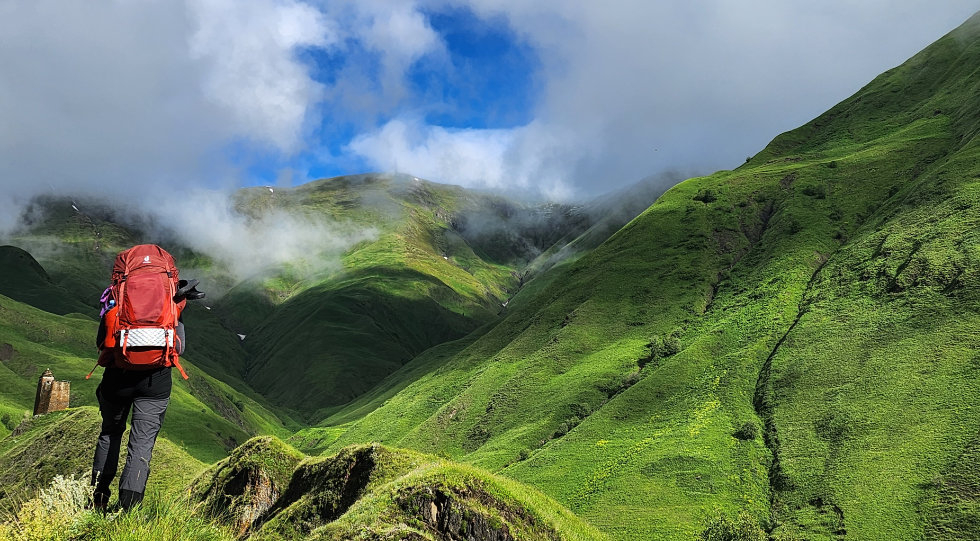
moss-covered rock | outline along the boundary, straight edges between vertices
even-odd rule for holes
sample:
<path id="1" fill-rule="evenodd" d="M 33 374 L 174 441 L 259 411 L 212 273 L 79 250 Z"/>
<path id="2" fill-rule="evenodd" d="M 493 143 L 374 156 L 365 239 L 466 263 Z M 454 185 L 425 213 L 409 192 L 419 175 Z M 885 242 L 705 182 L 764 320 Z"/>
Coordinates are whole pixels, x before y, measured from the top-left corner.
<path id="1" fill-rule="evenodd" d="M 232 525 L 239 534 L 245 534 L 260 516 L 271 508 L 289 482 L 295 468 L 303 458 L 302 454 L 273 436 L 255 437 L 237 448 L 227 457 L 201 473 L 190 486 L 190 494 L 198 509 L 208 515 L 218 517 Z"/>
<path id="2" fill-rule="evenodd" d="M 262 525 L 250 539 L 308 538 L 330 540 L 366 539 L 465 540 L 482 541 L 603 539 L 601 534 L 555 501 L 527 486 L 482 470 L 418 452 L 372 444 L 344 448 L 334 456 L 310 458 L 297 467 L 285 491 L 259 521 Z"/>
<path id="3" fill-rule="evenodd" d="M 373 488 L 413 470 L 432 459 L 414 451 L 391 449 L 375 444 L 346 447 L 333 456 L 312 458 L 297 466 L 287 489 L 262 520 L 267 523 L 261 531 L 278 535 L 304 535 L 337 519 Z"/>
<path id="4" fill-rule="evenodd" d="M 312 532 L 312 539 L 337 541 L 352 539 L 387 540 L 404 539 L 489 541 L 540 540 L 594 540 L 605 539 L 604 535 L 555 501 L 527 485 L 491 474 L 486 471 L 430 456 L 430 461 L 398 478 L 379 486 L 357 502 L 339 519 Z"/>

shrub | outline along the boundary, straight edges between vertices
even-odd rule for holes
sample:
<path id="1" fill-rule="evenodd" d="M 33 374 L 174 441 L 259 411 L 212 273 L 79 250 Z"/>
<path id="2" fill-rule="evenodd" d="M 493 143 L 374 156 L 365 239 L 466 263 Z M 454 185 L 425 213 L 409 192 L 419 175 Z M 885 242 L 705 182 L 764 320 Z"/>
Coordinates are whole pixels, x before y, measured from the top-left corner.
<path id="1" fill-rule="evenodd" d="M 706 189 L 698 192 L 698 194 L 693 197 L 693 200 L 702 202 L 707 204 L 716 201 L 717 197 L 713 191 L 714 190 Z"/>
<path id="2" fill-rule="evenodd" d="M 49 540 L 68 539 L 72 536 L 71 527 L 82 512 L 90 496 L 90 490 L 85 479 L 58 475 L 51 482 L 49 486 L 41 490 L 36 498 L 29 500 L 22 505 L 14 517 L 0 526 L 0 539 L 8 539 L 18 541 Z"/>
<path id="3" fill-rule="evenodd" d="M 817 199 L 826 199 L 826 188 L 822 185 L 810 185 L 803 188 L 803 193 L 808 196 L 813 197 Z"/>
<path id="4" fill-rule="evenodd" d="M 745 422 L 738 430 L 733 433 L 733 437 L 744 441 L 757 439 L 759 431 L 756 425 L 751 422 Z"/>
<path id="5" fill-rule="evenodd" d="M 793 235 L 801 231 L 802 231 L 803 227 L 797 219 L 790 217 L 787 221 L 787 229 L 789 234 Z"/>
<path id="6" fill-rule="evenodd" d="M 637 383 L 642 377 L 641 372 L 638 370 L 628 374 L 624 376 L 618 388 L 618 392 L 622 392 L 628 389 Z"/>
<path id="7" fill-rule="evenodd" d="M 654 363 L 662 357 L 663 353 L 663 340 L 658 336 L 654 336 L 648 343 L 645 348 L 646 350 L 643 355 L 643 356 L 637 359 L 637 366 L 641 369 L 652 362 Z"/>
<path id="8" fill-rule="evenodd" d="M 573 415 L 580 418 L 586 418 L 592 413 L 592 409 L 589 404 L 585 403 L 574 403 L 570 405 L 570 410 Z"/>
<path id="9" fill-rule="evenodd" d="M 743 512 L 733 519 L 722 513 L 709 520 L 705 528 L 697 538 L 702 541 L 767 541 L 766 533 L 751 516 Z"/>
<path id="10" fill-rule="evenodd" d="M 670 336 L 664 340 L 662 352 L 664 357 L 669 357 L 674 355 L 680 352 L 681 346 L 679 339 L 675 336 Z"/>

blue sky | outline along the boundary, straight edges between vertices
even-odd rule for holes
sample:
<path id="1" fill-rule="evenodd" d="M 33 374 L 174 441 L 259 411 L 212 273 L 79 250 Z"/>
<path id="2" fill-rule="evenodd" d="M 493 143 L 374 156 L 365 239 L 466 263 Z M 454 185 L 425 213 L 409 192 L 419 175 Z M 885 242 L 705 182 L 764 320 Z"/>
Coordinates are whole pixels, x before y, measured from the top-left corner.
<path id="1" fill-rule="evenodd" d="M 561 0 L 330 0 L 156 0 L 78 5 L 52 0 L 3 4 L 0 91 L 0 211 L 13 208 L 38 192 L 161 197 L 175 189 L 222 188 L 267 184 L 294 185 L 318 178 L 371 171 L 401 172 L 441 182 L 563 200 L 581 199 L 667 172 L 673 179 L 737 166 L 779 133 L 808 121 L 966 20 L 978 8 L 973 1 L 877 0 L 853 1 L 697 0 L 672 2 Z"/>
<path id="2" fill-rule="evenodd" d="M 440 9 L 420 10 L 429 26 L 441 38 L 443 46 L 440 53 L 421 57 L 405 71 L 406 93 L 391 110 L 380 110 L 368 120 L 383 124 L 406 112 L 418 117 L 424 124 L 459 129 L 511 129 L 527 124 L 533 119 L 534 103 L 540 91 L 535 79 L 539 64 L 534 48 L 518 37 L 503 16 L 479 17 L 467 6 L 445 6 Z M 363 157 L 345 155 L 345 148 L 364 126 L 363 115 L 345 116 L 327 109 L 321 111 L 308 138 L 314 147 L 290 156 L 276 156 L 240 143 L 232 145 L 230 152 L 234 161 L 249 160 L 249 174 L 254 180 L 275 183 L 282 169 L 294 167 L 305 172 L 304 178 L 330 177 L 373 170 Z M 309 69 L 311 79 L 328 86 L 335 85 L 346 67 L 355 62 L 377 81 L 382 70 L 378 55 L 353 42 L 343 53 L 310 46 L 296 51 L 296 58 Z M 380 85 L 372 90 L 382 92 Z"/>

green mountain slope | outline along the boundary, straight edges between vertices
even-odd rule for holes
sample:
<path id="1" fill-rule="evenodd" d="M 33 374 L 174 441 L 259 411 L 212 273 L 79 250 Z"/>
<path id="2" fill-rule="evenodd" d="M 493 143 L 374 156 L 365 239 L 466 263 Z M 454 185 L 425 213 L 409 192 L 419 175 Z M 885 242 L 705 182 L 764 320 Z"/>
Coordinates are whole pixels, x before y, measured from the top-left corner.
<path id="1" fill-rule="evenodd" d="M 805 126 L 782 135 L 741 168 L 683 182 L 602 245 L 535 288 L 535 280 L 510 304 L 503 320 L 437 363 L 423 354 L 382 384 L 393 392 L 367 395 L 325 420 L 323 432 L 335 439 L 326 452 L 354 443 L 372 441 L 447 454 L 533 484 L 617 538 L 689 539 L 719 512 L 746 513 L 780 539 L 899 539 L 976 537 L 975 454 L 980 414 L 974 403 L 980 372 L 976 363 L 978 223 L 980 219 L 980 108 L 977 77 L 980 55 L 977 17 Z"/>
<path id="2" fill-rule="evenodd" d="M 13 246 L 0 246 L 0 266 L 4 271 L 4 276 L 0 284 L 0 293 L 9 297 L 53 313 L 64 315 L 70 313 L 86 314 L 91 312 L 92 308 L 77 299 L 74 294 L 54 283 L 42 267 L 28 252 Z"/>
<path id="3" fill-rule="evenodd" d="M 95 366 L 94 338 L 98 323 L 86 317 L 57 316 L 0 296 L 0 420 L 0 435 L 7 435 L 25 414 L 32 411 L 37 380 L 45 369 L 50 368 L 58 379 L 71 381 L 71 406 L 96 406 L 95 390 L 101 378 L 101 368 L 87 381 L 84 376 Z M 209 375 L 196 364 L 194 356 L 188 354 L 183 363 L 192 378 L 186 381 L 175 375 L 174 391 L 161 435 L 179 445 L 198 460 L 209 462 L 222 458 L 228 451 L 255 434 L 286 434 L 294 427 L 288 419 L 284 421 L 262 404 Z M 97 430 L 91 434 L 92 440 L 84 445 L 93 447 Z"/>
<path id="4" fill-rule="evenodd" d="M 57 474 L 66 477 L 73 475 L 83 479 L 90 479 L 93 449 L 101 421 L 98 408 L 80 407 L 36 417 L 25 421 L 18 426 L 15 432 L 0 441 L 0 515 L 6 519 L 22 503 L 35 495 L 38 489 L 46 486 Z M 153 463 L 154 475 L 148 479 L 148 491 L 155 493 L 171 493 L 180 490 L 205 468 L 204 464 L 191 456 L 183 449 L 165 438 L 159 438 L 154 449 Z M 125 462 L 125 451 L 119 463 L 120 472 Z M 128 439 L 128 432 L 123 436 Z"/>
<path id="5" fill-rule="evenodd" d="M 115 253 L 136 243 L 159 242 L 176 256 L 183 276 L 200 278 L 212 289 L 206 303 L 192 303 L 185 314 L 190 339 L 188 355 L 204 369 L 245 394 L 307 416 L 323 418 L 317 411 L 346 403 L 431 346 L 460 337 L 494 318 L 521 282 L 515 271 L 576 227 L 587 227 L 590 218 L 577 215 L 573 207 L 520 205 L 498 197 L 395 175 L 365 175 L 317 181 L 294 189 L 243 189 L 235 195 L 236 209 L 245 220 L 275 228 L 283 216 L 297 222 L 286 227 L 323 223 L 323 246 L 311 246 L 305 260 L 287 262 L 242 280 L 241 269 L 228 268 L 229 263 L 187 249 L 159 224 L 135 223 L 108 203 L 54 198 L 39 198 L 25 215 L 30 220 L 7 240 L 35 254 L 50 276 L 37 277 L 13 264 L 18 248 L 10 247 L 9 277 L 30 276 L 44 296 L 40 297 L 11 280 L 3 286 L 29 302 L 57 301 L 88 314 L 103 288 Z M 334 246 L 361 239 L 346 253 Z M 50 310 L 65 312 L 60 306 L 45 305 Z"/>
<path id="6" fill-rule="evenodd" d="M 370 390 L 378 382 L 429 347 L 458 338 L 495 319 L 502 306 L 517 287 L 516 267 L 562 236 L 571 219 L 559 213 L 540 217 L 520 230 L 505 230 L 509 236 L 522 238 L 523 246 L 512 250 L 489 250 L 502 230 L 489 228 L 488 237 L 480 234 L 473 215 L 492 216 L 534 211 L 490 196 L 400 176 L 367 175 L 317 181 L 289 191 L 276 192 L 276 200 L 260 192 L 243 196 L 243 208 L 271 208 L 329 216 L 333 220 L 372 225 L 377 236 L 357 245 L 343 256 L 343 269 L 289 283 L 267 283 L 261 317 L 240 323 L 250 329 L 243 344 L 250 358 L 245 378 L 256 390 L 277 403 L 320 419 L 317 410 L 339 406 Z M 239 313 L 255 302 L 255 288 L 237 288 L 216 307 L 233 327 L 239 320 Z"/>
<path id="7" fill-rule="evenodd" d="M 69 197 L 40 196 L 33 201 L 23 213 L 23 227 L 9 235 L 4 241 L 30 253 L 44 269 L 52 282 L 84 305 L 95 307 L 102 292 L 106 286 L 115 254 L 139 242 L 139 236 L 137 232 L 120 224 L 116 213 L 102 205 L 87 201 L 77 203 Z"/>
<path id="8" fill-rule="evenodd" d="M 18 294 L 37 290 L 44 295 L 25 296 L 23 300 L 43 303 L 57 301 L 89 314 L 95 310 L 87 307 L 102 291 L 115 253 L 140 242 L 159 242 L 176 256 L 183 276 L 203 278 L 218 290 L 203 303 L 191 303 L 184 314 L 189 340 L 187 359 L 222 382 L 191 378 L 189 392 L 208 402 L 211 409 L 252 435 L 259 426 L 278 434 L 283 406 L 297 414 L 323 418 L 317 411 L 348 402 L 429 347 L 463 336 L 495 318 L 521 281 L 514 271 L 576 227 L 587 227 L 589 219 L 559 205 L 536 207 L 404 176 L 364 175 L 315 182 L 295 189 L 248 189 L 237 193 L 237 210 L 249 220 L 273 219 L 284 215 L 334 224 L 333 233 L 365 239 L 343 254 L 332 248 L 327 238 L 323 255 L 312 246 L 310 260 L 287 263 L 237 283 L 236 272 L 215 259 L 189 250 L 151 224 L 120 225 L 120 213 L 105 203 L 53 198 L 38 199 L 26 215 L 31 219 L 9 241 L 37 252 L 43 268 L 20 248 L 5 248 L 5 287 Z M 240 394 L 252 399 L 273 417 L 241 420 L 245 410 Z M 221 431 L 225 447 L 241 440 L 242 433 L 233 433 Z M 517 247 L 494 247 L 502 234 Z M 17 382 L 24 401 L 30 377 Z M 17 346 L 20 352 L 45 343 L 41 337 L 32 345 Z"/>

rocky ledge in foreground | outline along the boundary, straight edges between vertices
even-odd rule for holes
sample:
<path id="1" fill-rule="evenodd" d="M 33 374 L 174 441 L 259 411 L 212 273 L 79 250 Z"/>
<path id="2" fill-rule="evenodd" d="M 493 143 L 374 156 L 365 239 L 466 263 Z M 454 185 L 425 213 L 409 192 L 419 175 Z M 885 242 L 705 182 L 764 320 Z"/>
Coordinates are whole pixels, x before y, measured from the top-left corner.
<path id="1" fill-rule="evenodd" d="M 301 458 L 300 454 L 279 440 L 269 436 L 252 439 L 203 473 L 192 484 L 190 492 L 200 510 L 234 526 L 244 538 L 255 539 L 303 538 L 324 540 L 359 539 L 466 540 L 471 541 L 563 540 L 604 539 L 603 535 L 549 497 L 527 486 L 466 465 L 412 451 L 372 444 L 347 447 L 334 456 Z"/>

